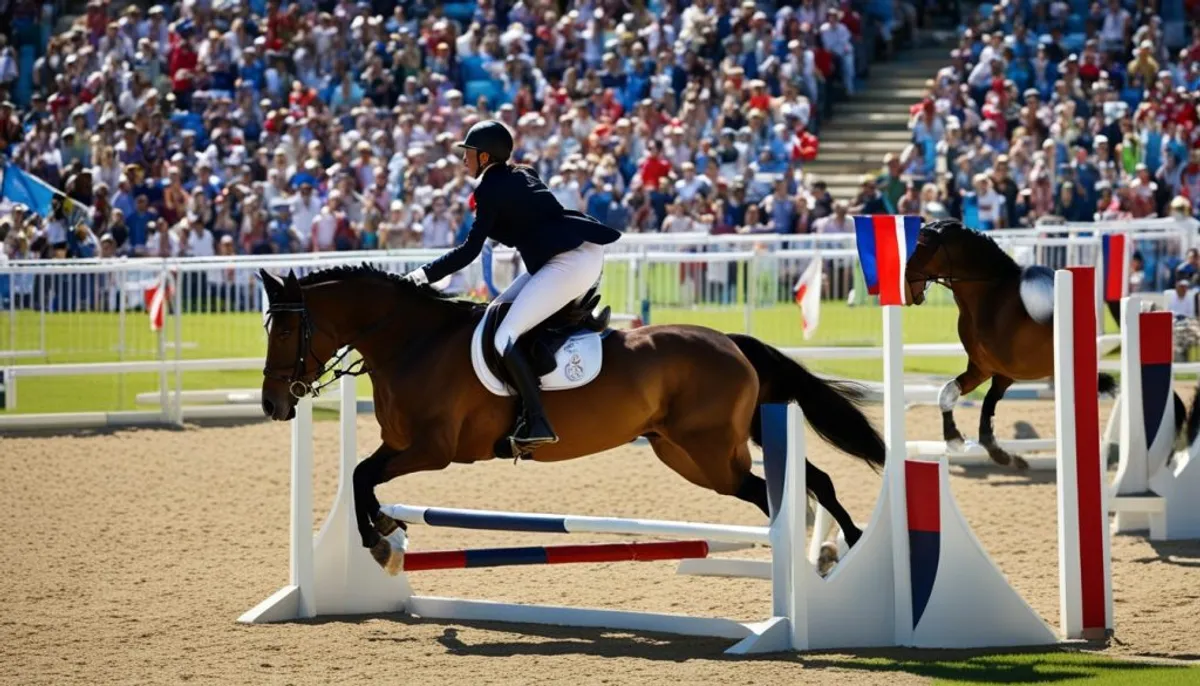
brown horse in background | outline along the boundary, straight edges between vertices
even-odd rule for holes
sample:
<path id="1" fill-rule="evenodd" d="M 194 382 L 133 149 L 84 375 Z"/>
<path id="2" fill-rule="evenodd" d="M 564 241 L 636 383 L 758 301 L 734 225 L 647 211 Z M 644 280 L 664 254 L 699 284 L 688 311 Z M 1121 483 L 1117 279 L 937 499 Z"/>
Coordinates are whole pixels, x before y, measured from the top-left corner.
<path id="1" fill-rule="evenodd" d="M 961 448 L 964 440 L 953 419 L 953 410 L 961 394 L 969 393 L 988 380 L 992 381 L 981 408 L 979 441 L 994 462 L 1026 469 L 1027 461 L 1001 448 L 992 429 L 995 406 L 1015 380 L 1042 380 L 1053 376 L 1053 313 L 1054 296 L 1053 271 L 1043 266 L 1021 267 L 994 241 L 985 234 L 969 229 L 955 219 L 933 221 L 921 229 L 916 247 L 906 266 L 906 278 L 913 305 L 923 304 L 927 287 L 934 282 L 951 289 L 959 310 L 958 335 L 968 357 L 967 369 L 944 386 L 939 396 L 944 438 L 950 449 Z M 1099 391 L 1111 394 L 1117 389 L 1112 375 L 1099 374 Z M 1181 399 L 1175 395 L 1177 433 L 1185 415 Z"/>
<path id="2" fill-rule="evenodd" d="M 280 422 L 294 418 L 296 402 L 338 361 L 329 362 L 343 346 L 358 350 L 371 377 L 383 444 L 356 467 L 353 480 L 356 517 L 363 544 L 384 568 L 395 574 L 403 565 L 394 534 L 405 526 L 381 512 L 374 487 L 404 474 L 493 459 L 495 442 L 510 431 L 515 416 L 517 399 L 490 394 L 477 379 L 469 356 L 472 333 L 485 311 L 484 304 L 459 300 L 364 265 L 329 269 L 300 278 L 260 273 L 269 300 L 267 352 L 262 393 L 264 414 Z M 749 336 L 727 335 L 705 327 L 668 325 L 610 331 L 603 342 L 603 368 L 594 380 L 578 388 L 545 392 L 545 409 L 561 440 L 533 451 L 530 460 L 552 462 L 592 455 L 646 436 L 659 459 L 692 484 L 747 501 L 769 516 L 766 483 L 751 471 L 750 439 L 761 442 L 760 405 L 798 401 L 812 429 L 833 445 L 876 468 L 884 465 L 883 439 L 857 406 L 866 390 L 851 383 L 822 380 L 775 349 Z M 837 520 L 849 544 L 862 534 L 839 502 L 829 476 L 809 463 L 806 470 L 808 489 Z"/>

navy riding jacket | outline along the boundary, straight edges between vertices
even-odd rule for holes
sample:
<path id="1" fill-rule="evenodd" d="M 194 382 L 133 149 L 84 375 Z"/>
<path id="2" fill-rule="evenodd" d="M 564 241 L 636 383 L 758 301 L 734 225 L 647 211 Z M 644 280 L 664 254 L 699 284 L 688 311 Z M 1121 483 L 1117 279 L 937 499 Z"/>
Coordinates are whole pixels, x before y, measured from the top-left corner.
<path id="1" fill-rule="evenodd" d="M 486 168 L 474 193 L 476 216 L 465 242 L 423 267 L 429 282 L 435 282 L 468 266 L 481 251 L 485 241 L 489 238 L 516 249 L 521 256 L 529 273 L 536 273 L 544 264 L 557 255 L 576 248 L 586 242 L 604 245 L 614 242 L 620 237 L 620 232 L 585 214 L 564 209 L 531 167 L 497 164 Z"/>

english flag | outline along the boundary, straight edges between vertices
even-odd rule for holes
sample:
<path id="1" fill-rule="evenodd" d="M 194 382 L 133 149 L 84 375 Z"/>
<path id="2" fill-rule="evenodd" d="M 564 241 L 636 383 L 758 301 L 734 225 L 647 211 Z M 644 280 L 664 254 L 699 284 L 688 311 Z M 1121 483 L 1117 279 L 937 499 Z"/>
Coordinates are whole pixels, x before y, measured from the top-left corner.
<path id="1" fill-rule="evenodd" d="M 164 289 L 162 276 L 158 280 L 144 291 L 145 305 L 150 321 L 150 331 L 160 331 L 163 327 L 167 305 L 167 300 L 173 295 L 169 281 Z"/>
<path id="2" fill-rule="evenodd" d="M 907 261 L 915 249 L 921 224 L 920 216 L 876 215 L 874 216 L 854 216 L 857 245 L 860 263 L 869 294 L 879 296 L 881 305 L 906 305 L 905 270 Z"/>
<path id="3" fill-rule="evenodd" d="M 822 259 L 814 257 L 799 278 L 794 287 L 794 298 L 800 309 L 802 322 L 802 329 L 805 340 L 809 340 L 815 333 L 819 323 L 820 296 L 822 288 Z"/>
<path id="4" fill-rule="evenodd" d="M 1132 242 L 1126 234 L 1113 234 L 1102 235 L 1103 278 L 1104 298 L 1105 302 L 1118 302 L 1129 293 L 1129 286 L 1132 256 Z"/>

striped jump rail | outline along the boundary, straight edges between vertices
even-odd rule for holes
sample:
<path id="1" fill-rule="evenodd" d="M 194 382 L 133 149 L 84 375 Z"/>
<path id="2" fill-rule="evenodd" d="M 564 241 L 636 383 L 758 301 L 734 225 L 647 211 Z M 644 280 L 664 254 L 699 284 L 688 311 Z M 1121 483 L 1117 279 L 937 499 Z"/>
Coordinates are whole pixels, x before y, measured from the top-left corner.
<path id="1" fill-rule="evenodd" d="M 507 531 L 521 531 L 545 533 L 582 533 L 655 536 L 674 538 L 697 539 L 719 542 L 770 545 L 769 527 L 695 523 L 672 521 L 548 514 L 533 514 L 496 511 L 442 508 L 401 505 L 381 506 L 382 512 L 400 521 L 437 527 Z"/>
<path id="2" fill-rule="evenodd" d="M 706 558 L 709 552 L 708 543 L 703 540 L 619 543 L 579 545 L 545 546 L 415 552 L 405 554 L 404 567 L 405 572 L 526 565 L 546 565 L 580 563 L 637 562 Z"/>

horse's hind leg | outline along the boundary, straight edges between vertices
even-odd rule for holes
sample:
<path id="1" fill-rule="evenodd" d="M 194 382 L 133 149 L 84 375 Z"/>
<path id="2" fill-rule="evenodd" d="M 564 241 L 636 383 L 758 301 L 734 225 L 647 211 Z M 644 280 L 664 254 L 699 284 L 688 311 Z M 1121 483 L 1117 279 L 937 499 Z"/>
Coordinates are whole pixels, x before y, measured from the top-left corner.
<path id="1" fill-rule="evenodd" d="M 861 538 L 862 532 L 856 525 L 849 513 L 842 506 L 836 495 L 836 490 L 831 478 L 822 470 L 809 462 L 806 465 L 806 477 L 807 487 L 817 500 L 820 505 L 828 511 L 838 524 L 846 540 L 848 546 L 852 546 Z"/>
<path id="2" fill-rule="evenodd" d="M 699 435 L 694 434 L 679 442 L 661 435 L 653 435 L 649 440 L 656 454 L 666 465 L 692 483 L 724 495 L 731 495 L 757 506 L 766 516 L 770 515 L 765 480 L 751 472 L 752 460 L 748 444 L 744 441 L 731 445 L 729 438 L 712 436 L 713 440 L 707 441 Z"/>
<path id="3" fill-rule="evenodd" d="M 954 379 L 946 383 L 941 390 L 938 397 L 939 408 L 942 412 L 943 422 L 943 436 L 949 450 L 961 450 L 965 439 L 957 427 L 953 416 L 953 412 L 958 400 L 962 394 L 971 392 L 983 382 L 984 377 L 981 371 L 974 363 L 969 361 L 967 370 Z"/>
<path id="4" fill-rule="evenodd" d="M 992 460 L 998 464 L 1006 466 L 1012 463 L 1018 470 L 1024 470 L 1028 468 L 1028 461 L 1017 455 L 1012 455 L 1000 446 L 995 437 L 994 433 L 993 420 L 996 406 L 1007 390 L 1014 383 L 1012 378 L 997 375 L 992 377 L 991 387 L 985 397 L 981 410 L 979 436 L 980 443 L 987 451 Z"/>

